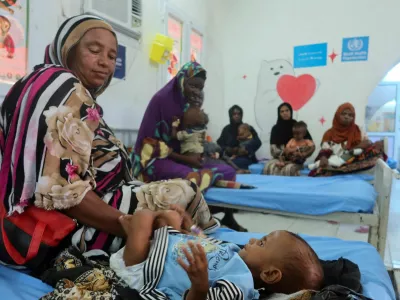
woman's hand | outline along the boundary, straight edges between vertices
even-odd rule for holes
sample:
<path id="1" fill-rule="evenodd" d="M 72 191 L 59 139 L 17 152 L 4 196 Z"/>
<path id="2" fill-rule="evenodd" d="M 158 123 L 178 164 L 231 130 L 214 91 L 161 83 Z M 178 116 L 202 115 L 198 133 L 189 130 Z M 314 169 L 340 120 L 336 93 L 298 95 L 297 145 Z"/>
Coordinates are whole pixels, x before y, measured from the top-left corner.
<path id="1" fill-rule="evenodd" d="M 292 151 L 287 147 L 286 146 L 283 150 L 283 154 L 286 155 L 288 155 L 292 153 Z"/>
<path id="2" fill-rule="evenodd" d="M 171 152 L 169 156 L 171 159 L 179 163 L 189 166 L 193 168 L 200 168 L 202 167 L 203 159 L 201 155 L 199 154 L 185 155 L 179 154 L 175 152 Z"/>
<path id="3" fill-rule="evenodd" d="M 322 158 L 321 156 L 320 163 L 320 168 L 325 168 L 329 166 L 328 158 L 324 156 Z"/>
<path id="4" fill-rule="evenodd" d="M 191 228 L 193 225 L 193 221 L 191 216 L 187 213 L 183 207 L 177 204 L 171 204 L 169 208 L 171 210 L 178 212 L 181 218 L 181 231 L 188 234 L 191 232 Z"/>
<path id="5" fill-rule="evenodd" d="M 209 289 L 208 276 L 208 263 L 207 259 L 206 254 L 203 247 L 199 244 L 195 244 L 189 240 L 188 245 L 191 251 L 191 253 L 185 248 L 182 249 L 186 257 L 188 264 L 187 264 L 180 258 L 178 258 L 178 262 L 182 268 L 186 271 L 191 282 L 191 287 L 190 292 L 194 295 L 207 295 Z"/>
<path id="6" fill-rule="evenodd" d="M 170 226 L 176 230 L 181 231 L 182 219 L 182 217 L 179 212 L 172 210 L 164 210 L 166 211 L 161 211 L 160 213 L 154 221 L 154 228 L 155 230 L 166 226 Z"/>
<path id="7" fill-rule="evenodd" d="M 193 168 L 197 168 L 198 169 L 202 167 L 203 159 L 201 155 L 199 154 L 192 154 L 190 155 L 185 155 L 185 157 L 183 160 L 184 163 L 189 166 Z"/>

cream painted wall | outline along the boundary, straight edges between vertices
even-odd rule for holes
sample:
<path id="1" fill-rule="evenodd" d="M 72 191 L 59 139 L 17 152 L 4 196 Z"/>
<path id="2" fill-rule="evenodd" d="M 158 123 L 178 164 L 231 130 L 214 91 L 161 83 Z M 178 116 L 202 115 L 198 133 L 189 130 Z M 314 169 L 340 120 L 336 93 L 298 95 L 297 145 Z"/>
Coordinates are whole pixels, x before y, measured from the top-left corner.
<path id="1" fill-rule="evenodd" d="M 370 36 L 369 57 L 368 62 L 341 63 L 339 56 L 332 65 L 329 59 L 326 67 L 295 69 L 296 76 L 308 73 L 319 79 L 320 85 L 315 95 L 297 114 L 297 118 L 306 121 L 315 140 L 319 142 L 324 131 L 330 127 L 335 110 L 339 104 L 349 101 L 355 105 L 357 113 L 357 123 L 363 125 L 367 98 L 388 70 L 400 60 L 400 28 L 397 21 L 400 8 L 400 2 L 396 0 L 383 0 L 378 2 L 373 0 L 339 0 L 332 2 L 313 0 L 296 1 L 288 0 L 263 0 L 239 1 L 219 0 L 213 1 L 213 8 L 210 12 L 208 25 L 209 33 L 208 39 L 207 64 L 209 77 L 206 98 L 218 102 L 218 110 L 212 114 L 212 118 L 220 116 L 213 125 L 220 130 L 228 121 L 227 110 L 233 103 L 244 107 L 244 120 L 256 126 L 254 103 L 256 95 L 258 74 L 262 60 L 286 59 L 293 62 L 293 46 L 327 42 L 329 51 L 341 52 L 342 37 Z M 282 100 L 271 103 L 264 113 L 271 127 L 276 121 L 276 107 Z M 270 129 L 262 133 L 262 140 L 268 145 Z M 269 151 L 264 147 L 258 156 L 265 157 Z M 322 115 L 327 121 L 323 127 L 318 121 Z M 215 127 L 212 132 L 219 132 Z M 244 80 L 243 75 L 248 75 Z"/>

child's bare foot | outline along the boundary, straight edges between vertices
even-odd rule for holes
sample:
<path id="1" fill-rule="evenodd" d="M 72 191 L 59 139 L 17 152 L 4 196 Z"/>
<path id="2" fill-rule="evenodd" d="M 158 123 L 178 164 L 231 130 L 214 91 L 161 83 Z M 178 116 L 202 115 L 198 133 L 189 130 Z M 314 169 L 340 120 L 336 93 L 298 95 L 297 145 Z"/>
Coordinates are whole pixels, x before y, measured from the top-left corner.
<path id="1" fill-rule="evenodd" d="M 284 162 L 280 162 L 280 161 L 276 163 L 276 166 L 280 168 L 282 168 L 286 165 L 285 164 Z"/>

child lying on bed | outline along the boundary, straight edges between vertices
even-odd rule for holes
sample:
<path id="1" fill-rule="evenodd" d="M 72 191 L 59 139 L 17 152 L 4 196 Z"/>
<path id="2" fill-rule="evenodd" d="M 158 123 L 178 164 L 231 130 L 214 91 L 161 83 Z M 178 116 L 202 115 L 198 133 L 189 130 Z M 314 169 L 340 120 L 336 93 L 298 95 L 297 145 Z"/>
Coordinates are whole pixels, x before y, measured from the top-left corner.
<path id="1" fill-rule="evenodd" d="M 316 254 L 306 242 L 296 235 L 286 231 L 276 231 L 259 240 L 253 239 L 241 250 L 237 245 L 207 238 L 200 232 L 193 229 L 190 218 L 179 207 L 172 207 L 175 211 L 154 212 L 147 210 L 138 211 L 132 216 L 121 217 L 120 221 L 127 235 L 126 246 L 118 252 L 111 256 L 110 265 L 119 277 L 127 283 L 129 287 L 140 291 L 142 296 L 147 295 L 159 299 L 177 299 L 201 300 L 210 299 L 258 299 L 259 295 L 257 289 L 263 289 L 271 293 L 282 293 L 289 294 L 305 289 L 319 290 L 323 282 L 323 270 Z"/>
<path id="2" fill-rule="evenodd" d="M 280 161 L 275 164 L 280 168 L 282 168 L 286 165 L 290 163 L 294 163 L 298 165 L 303 165 L 306 159 L 314 152 L 315 148 L 313 141 L 305 138 L 307 131 L 307 123 L 301 121 L 294 124 L 293 129 L 293 138 L 287 143 L 281 156 L 280 157 Z"/>

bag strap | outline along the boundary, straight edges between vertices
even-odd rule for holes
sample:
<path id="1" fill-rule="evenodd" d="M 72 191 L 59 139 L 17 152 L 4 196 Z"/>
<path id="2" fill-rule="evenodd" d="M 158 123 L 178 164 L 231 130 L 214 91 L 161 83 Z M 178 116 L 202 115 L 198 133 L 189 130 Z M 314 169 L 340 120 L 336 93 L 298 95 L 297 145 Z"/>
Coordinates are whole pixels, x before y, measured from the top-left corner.
<path id="1" fill-rule="evenodd" d="M 26 82 L 17 102 L 9 132 L 5 145 L 0 173 L 0 211 L 1 229 L 2 239 L 6 250 L 15 263 L 22 265 L 37 255 L 46 224 L 39 222 L 36 225 L 26 257 L 24 258 L 12 244 L 9 240 L 4 227 L 4 220 L 7 216 L 7 214 L 4 203 L 6 201 L 5 196 L 8 184 L 9 173 L 11 164 L 13 147 L 12 148 L 15 138 L 17 125 L 23 99 L 30 85 L 39 77 L 40 73 L 33 76 Z"/>
<path id="2" fill-rule="evenodd" d="M 24 264 L 36 256 L 37 256 L 44 232 L 45 232 L 46 224 L 42 222 L 38 222 L 35 227 L 35 229 L 32 235 L 30 244 L 27 253 L 26 257 L 23 257 L 18 251 L 12 244 L 9 240 L 4 228 L 4 218 L 1 218 L 1 228 L 3 240 L 4 245 L 9 255 L 16 264 L 20 265 Z"/>

